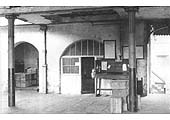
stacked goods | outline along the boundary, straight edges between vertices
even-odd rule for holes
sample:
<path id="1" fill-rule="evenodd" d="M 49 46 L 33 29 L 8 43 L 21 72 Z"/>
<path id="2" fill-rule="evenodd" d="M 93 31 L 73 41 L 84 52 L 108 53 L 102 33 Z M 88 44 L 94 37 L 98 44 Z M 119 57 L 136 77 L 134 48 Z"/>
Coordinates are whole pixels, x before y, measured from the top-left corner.
<path id="1" fill-rule="evenodd" d="M 111 106 L 110 107 L 111 113 L 117 113 L 115 114 L 122 113 L 123 109 L 121 108 L 123 107 L 122 104 L 122 98 L 120 97 L 111 97 L 111 104 L 110 102 Z"/>
<path id="2" fill-rule="evenodd" d="M 113 80 L 111 85 L 112 87 L 112 96 L 117 97 L 123 97 L 127 96 L 129 91 L 128 86 L 129 86 L 128 81 L 129 80 Z"/>
<path id="3" fill-rule="evenodd" d="M 22 73 L 20 79 L 20 87 L 26 87 L 26 80 L 25 75 L 26 74 Z"/>
<path id="4" fill-rule="evenodd" d="M 30 68 L 32 67 L 28 68 L 26 72 L 30 74 L 38 72 L 37 71 L 37 69 L 35 68 Z"/>
<path id="5" fill-rule="evenodd" d="M 127 99 L 126 99 L 129 93 L 129 86 L 128 88 L 129 84 L 128 80 L 113 80 L 111 85 L 112 87 L 112 98 L 117 100 L 118 98 L 122 100 L 122 106 L 121 106 L 123 111 L 127 111 L 128 107 L 127 109 L 127 103 L 128 103 Z"/>
<path id="6" fill-rule="evenodd" d="M 34 74 L 31 74 L 32 79 L 31 80 L 31 84 L 33 85 L 37 85 L 37 74 L 33 73 Z"/>
<path id="7" fill-rule="evenodd" d="M 32 69 L 30 68 L 28 69 L 27 70 L 26 72 L 29 74 L 32 73 Z"/>
<path id="8" fill-rule="evenodd" d="M 16 87 L 26 87 L 31 86 L 31 83 L 28 78 L 27 74 L 23 73 L 15 73 Z"/>
<path id="9" fill-rule="evenodd" d="M 27 69 L 28 78 L 27 78 L 31 85 L 37 85 L 38 84 L 37 81 L 37 70 L 38 69 L 34 68 L 29 67 L 31 68 Z"/>
<path id="10" fill-rule="evenodd" d="M 38 84 L 37 79 L 38 75 L 37 77 L 37 69 L 33 68 L 28 68 L 30 69 L 27 69 L 26 73 L 15 73 L 16 85 L 16 87 L 27 87 L 31 86 L 36 85 Z"/>
<path id="11" fill-rule="evenodd" d="M 31 86 L 30 81 L 29 83 L 29 79 L 27 79 L 27 74 L 24 73 L 24 77 L 26 78 L 22 79 L 21 80 L 21 87 L 27 87 Z"/>
<path id="12" fill-rule="evenodd" d="M 16 86 L 17 87 L 21 87 L 21 78 L 23 78 L 23 74 L 25 73 L 15 73 Z"/>
<path id="13" fill-rule="evenodd" d="M 32 73 L 37 73 L 37 69 L 36 68 L 32 68 Z"/>
<path id="14" fill-rule="evenodd" d="M 37 85 L 37 77 L 36 73 L 28 73 L 30 74 L 27 73 L 28 78 L 27 76 L 27 78 L 30 83 L 32 86 Z"/>
<path id="15" fill-rule="evenodd" d="M 37 85 L 37 80 L 32 80 L 31 83 L 33 86 L 36 85 Z"/>
<path id="16" fill-rule="evenodd" d="M 30 85 L 28 86 L 32 86 L 32 74 L 28 73 L 26 73 L 27 78 L 26 76 L 27 80 L 27 83 Z"/>

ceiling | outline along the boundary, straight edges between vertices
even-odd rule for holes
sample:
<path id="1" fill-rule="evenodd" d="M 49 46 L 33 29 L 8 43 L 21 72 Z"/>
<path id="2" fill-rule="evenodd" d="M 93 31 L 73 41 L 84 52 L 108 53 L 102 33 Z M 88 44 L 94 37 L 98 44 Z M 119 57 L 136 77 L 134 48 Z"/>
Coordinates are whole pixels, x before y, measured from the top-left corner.
<path id="1" fill-rule="evenodd" d="M 38 6 L 30 7 L 21 6 L 9 7 L 5 6 L 7 7 L 1 7 L 0 10 L 0 16 L 3 16 L 7 14 L 11 14 L 15 13 L 19 15 L 17 18 L 24 21 L 34 24 L 59 24 L 63 23 L 82 22 L 101 22 L 118 21 L 127 19 L 128 16 L 124 9 L 124 7 L 116 6 L 51 6 L 47 7 L 43 6 L 39 7 Z M 155 6 L 157 7 L 152 6 L 148 7 L 140 6 L 138 12 L 136 13 L 136 17 L 137 19 L 146 20 L 159 20 L 161 19 L 166 20 L 164 19 L 169 20 L 170 16 L 170 7 L 160 6 L 161 7 Z"/>

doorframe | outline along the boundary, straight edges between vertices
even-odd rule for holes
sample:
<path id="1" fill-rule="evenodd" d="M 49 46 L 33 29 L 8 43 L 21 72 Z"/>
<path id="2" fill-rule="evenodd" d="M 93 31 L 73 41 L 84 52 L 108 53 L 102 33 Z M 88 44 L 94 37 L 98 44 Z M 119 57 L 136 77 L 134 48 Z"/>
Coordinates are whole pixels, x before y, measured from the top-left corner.
<path id="1" fill-rule="evenodd" d="M 19 45 L 23 44 L 27 44 L 31 46 L 36 50 L 38 54 L 37 63 L 37 81 L 38 83 L 36 87 L 40 87 L 40 86 L 39 82 L 40 83 L 39 79 L 40 73 L 39 68 L 40 62 L 39 61 L 40 57 L 40 53 L 38 48 L 39 47 L 35 46 L 36 45 L 32 43 L 27 41 L 18 41 L 20 42 L 16 42 L 14 45 L 14 49 L 16 49 Z"/>
<path id="2" fill-rule="evenodd" d="M 83 70 L 82 63 L 82 58 L 94 58 L 94 68 L 96 64 L 95 61 L 97 58 L 96 56 L 82 56 L 81 58 L 80 56 L 81 63 L 80 67 L 81 65 L 81 94 L 83 94 L 83 89 L 82 91 L 83 86 L 82 81 L 83 79 L 82 76 L 83 78 L 82 73 L 82 68 Z M 95 80 L 94 82 L 94 92 L 95 90 Z"/>
<path id="3" fill-rule="evenodd" d="M 151 39 L 150 39 L 147 45 L 147 95 L 151 94 L 151 85 L 150 87 L 151 79 Z"/>

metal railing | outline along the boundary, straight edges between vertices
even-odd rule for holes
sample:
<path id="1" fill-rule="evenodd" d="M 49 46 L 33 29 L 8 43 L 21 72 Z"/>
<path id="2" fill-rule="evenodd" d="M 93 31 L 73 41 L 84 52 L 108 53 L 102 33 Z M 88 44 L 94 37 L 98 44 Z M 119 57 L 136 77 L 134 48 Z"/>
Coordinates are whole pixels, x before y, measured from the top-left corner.
<path id="1" fill-rule="evenodd" d="M 157 74 L 153 71 L 151 72 L 161 81 L 160 84 L 163 84 L 161 83 L 165 84 L 165 80 L 164 80 Z"/>

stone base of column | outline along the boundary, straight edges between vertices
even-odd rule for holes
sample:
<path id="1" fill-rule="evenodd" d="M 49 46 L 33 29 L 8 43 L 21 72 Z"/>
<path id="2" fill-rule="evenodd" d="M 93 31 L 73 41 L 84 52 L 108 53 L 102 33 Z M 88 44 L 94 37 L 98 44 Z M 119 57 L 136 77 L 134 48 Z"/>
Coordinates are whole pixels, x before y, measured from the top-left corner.
<path id="1" fill-rule="evenodd" d="M 129 111 L 132 112 L 136 112 L 137 110 L 137 103 L 138 105 L 137 100 L 137 89 L 136 74 L 136 68 L 129 68 L 130 77 L 129 78 Z"/>
<path id="2" fill-rule="evenodd" d="M 42 69 L 42 74 L 43 78 L 42 76 L 41 80 L 39 80 L 39 93 L 43 93 L 47 94 L 48 93 L 48 89 L 47 85 L 48 87 L 47 78 L 46 79 L 47 75 L 46 72 L 47 74 L 46 70 L 47 72 L 47 65 L 43 65 L 42 67 L 43 71 Z"/>
<path id="3" fill-rule="evenodd" d="M 11 107 L 15 106 L 15 79 L 14 72 L 14 68 L 9 68 L 8 71 L 8 106 Z"/>

